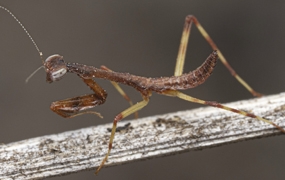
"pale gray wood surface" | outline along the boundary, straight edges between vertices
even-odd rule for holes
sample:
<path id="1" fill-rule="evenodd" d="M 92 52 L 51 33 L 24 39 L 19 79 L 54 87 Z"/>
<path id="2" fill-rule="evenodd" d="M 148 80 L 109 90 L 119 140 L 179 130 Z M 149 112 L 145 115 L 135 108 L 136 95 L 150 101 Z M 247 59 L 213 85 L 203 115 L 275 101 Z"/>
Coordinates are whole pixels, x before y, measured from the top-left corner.
<path id="1" fill-rule="evenodd" d="M 112 151 L 106 166 L 110 166 L 163 156 L 194 150 L 202 149 L 250 139 L 282 134 L 273 127 L 260 121 L 215 108 L 209 107 L 204 107 L 196 109 L 143 118 L 130 121 L 130 126 L 116 133 Z M 39 179 L 71 173 L 86 170 L 95 169 L 99 164 L 103 158 L 107 150 L 110 132 L 106 129 L 112 127 L 112 124 L 107 124 L 94 127 L 92 127 L 29 139 L 0 146 L 0 179 Z M 273 121 L 280 126 L 285 127 L 285 93 L 226 104 L 228 106 L 247 111 L 266 118 Z M 120 122 L 118 126 L 124 126 L 127 122 Z"/>

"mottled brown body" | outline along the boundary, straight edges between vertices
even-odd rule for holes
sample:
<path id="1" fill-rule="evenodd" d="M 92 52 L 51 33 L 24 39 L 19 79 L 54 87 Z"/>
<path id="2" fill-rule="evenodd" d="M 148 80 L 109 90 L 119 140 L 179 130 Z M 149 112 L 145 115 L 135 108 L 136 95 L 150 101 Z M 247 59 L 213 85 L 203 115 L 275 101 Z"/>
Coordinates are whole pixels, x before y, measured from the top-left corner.
<path id="1" fill-rule="evenodd" d="M 152 91 L 160 93 L 166 90 L 183 90 L 195 87 L 205 82 L 205 81 L 211 74 L 217 62 L 218 56 L 216 51 L 213 51 L 205 61 L 202 65 L 195 70 L 191 72 L 183 74 L 179 76 L 164 77 L 154 78 L 148 78 L 140 76 L 133 75 L 128 73 L 123 73 L 111 71 L 102 70 L 92 66 L 88 66 L 76 63 L 66 63 L 67 72 L 76 73 L 81 77 L 85 79 L 92 78 L 100 78 L 120 83 L 131 86 L 138 90 L 144 95 L 146 95 L 148 91 Z"/>

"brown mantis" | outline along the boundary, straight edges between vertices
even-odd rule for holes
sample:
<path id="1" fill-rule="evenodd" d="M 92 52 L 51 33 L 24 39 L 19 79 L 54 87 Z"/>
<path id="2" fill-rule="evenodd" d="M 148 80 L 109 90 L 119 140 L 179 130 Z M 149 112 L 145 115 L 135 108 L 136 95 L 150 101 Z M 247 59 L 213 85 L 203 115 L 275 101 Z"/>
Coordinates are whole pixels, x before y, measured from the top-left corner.
<path id="1" fill-rule="evenodd" d="M 59 81 L 67 72 L 77 74 L 83 81 L 87 85 L 94 91 L 94 94 L 86 95 L 59 101 L 52 103 L 51 109 L 59 115 L 63 117 L 68 118 L 88 113 L 91 113 L 100 116 L 99 113 L 92 111 L 82 111 L 102 104 L 106 101 L 107 93 L 92 78 L 99 78 L 111 81 L 117 90 L 130 102 L 131 106 L 117 115 L 114 119 L 110 137 L 108 151 L 105 157 L 102 161 L 96 172 L 96 175 L 104 165 L 107 160 L 112 148 L 112 145 L 115 135 L 117 123 L 124 118 L 140 110 L 148 104 L 152 92 L 164 95 L 181 98 L 187 101 L 208 105 L 234 112 L 235 113 L 254 118 L 270 124 L 274 126 L 284 133 L 285 133 L 284 129 L 270 121 L 259 116 L 225 106 L 216 102 L 202 100 L 189 96 L 177 90 L 182 90 L 195 87 L 203 83 L 211 74 L 219 58 L 235 78 L 251 93 L 255 96 L 261 96 L 261 94 L 255 91 L 242 79 L 238 75 L 229 64 L 224 57 L 213 41 L 195 17 L 190 15 L 186 17 L 176 64 L 174 76 L 169 77 L 149 78 L 137 76 L 127 73 L 121 73 L 113 71 L 104 66 L 100 68 L 74 63 L 66 63 L 61 55 L 53 55 L 48 57 L 43 63 L 43 65 L 47 74 L 46 80 L 49 82 Z M 183 70 L 185 59 L 187 46 L 191 28 L 193 23 L 194 23 L 202 35 L 214 50 L 201 66 L 191 72 L 183 74 Z M 130 101 L 118 85 L 117 83 L 125 84 L 134 88 L 141 93 L 143 100 L 134 105 Z M 9 13 L 21 26 L 32 41 L 42 59 L 43 55 L 34 41 L 23 25 L 20 22 L 11 12 L 4 7 L 0 6 L 3 9 Z"/>

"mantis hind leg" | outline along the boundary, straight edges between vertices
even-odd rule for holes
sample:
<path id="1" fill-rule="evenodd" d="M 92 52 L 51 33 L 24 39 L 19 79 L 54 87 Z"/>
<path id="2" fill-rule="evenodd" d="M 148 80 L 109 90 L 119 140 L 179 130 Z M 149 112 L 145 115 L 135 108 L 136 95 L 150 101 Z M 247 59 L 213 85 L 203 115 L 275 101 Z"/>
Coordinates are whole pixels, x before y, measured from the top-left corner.
<path id="1" fill-rule="evenodd" d="M 195 16 L 189 15 L 187 15 L 185 21 L 184 28 L 182 34 L 180 45 L 176 62 L 176 65 L 174 75 L 176 76 L 180 76 L 183 72 L 183 70 L 185 59 L 187 49 L 188 41 L 190 34 L 191 28 L 193 23 L 195 24 L 201 34 L 206 40 L 212 48 L 213 50 L 217 50 L 217 51 L 219 58 L 223 64 L 230 72 L 239 82 L 243 86 L 254 96 L 261 97 L 262 95 L 263 94 L 257 92 L 250 87 L 235 71 L 230 65 L 221 52 L 214 42 L 205 30 L 201 25 Z"/>
<path id="2" fill-rule="evenodd" d="M 285 133 L 285 131 L 283 128 L 272 122 L 271 121 L 256 115 L 232 108 L 221 104 L 217 102 L 211 101 L 207 101 L 192 97 L 183 93 L 179 91 L 173 90 L 166 90 L 168 91 L 164 91 L 160 94 L 177 97 L 184 100 L 195 103 L 207 105 L 222 109 L 245 116 L 249 117 L 254 118 L 256 119 L 272 125 L 279 130 L 284 133 Z"/>

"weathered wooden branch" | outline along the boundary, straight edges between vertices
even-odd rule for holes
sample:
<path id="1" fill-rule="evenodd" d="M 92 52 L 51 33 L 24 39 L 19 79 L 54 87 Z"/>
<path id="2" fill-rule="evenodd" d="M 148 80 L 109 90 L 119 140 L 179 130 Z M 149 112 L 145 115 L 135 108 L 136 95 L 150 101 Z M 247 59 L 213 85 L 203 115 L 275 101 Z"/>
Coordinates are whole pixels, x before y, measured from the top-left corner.
<path id="1" fill-rule="evenodd" d="M 278 134 L 282 134 L 273 127 L 260 121 L 215 108 L 207 107 L 197 109 L 144 118 L 136 120 L 130 121 L 130 125 L 117 132 L 112 151 L 106 166 L 112 166 L 135 161 L 184 152 L 192 150 L 201 149 L 249 139 L 264 137 Z M 89 169 L 95 169 L 99 164 L 103 158 L 107 150 L 110 132 L 106 129 L 111 127 L 111 124 L 96 126 L 62 133 L 29 139 L 0 146 L 0 179 L 38 179 L 71 173 Z M 285 93 L 275 95 L 267 96 L 260 98 L 241 101 L 227 104 L 228 106 L 251 112 L 257 115 L 263 116 L 281 126 L 285 128 Z M 123 122 L 118 125 L 124 126 L 127 122 Z"/>

